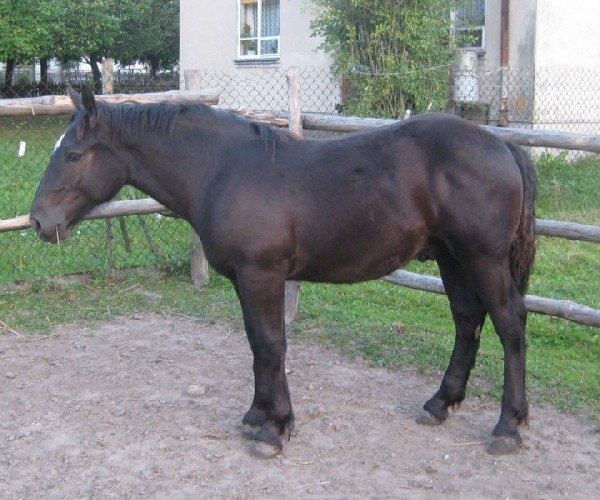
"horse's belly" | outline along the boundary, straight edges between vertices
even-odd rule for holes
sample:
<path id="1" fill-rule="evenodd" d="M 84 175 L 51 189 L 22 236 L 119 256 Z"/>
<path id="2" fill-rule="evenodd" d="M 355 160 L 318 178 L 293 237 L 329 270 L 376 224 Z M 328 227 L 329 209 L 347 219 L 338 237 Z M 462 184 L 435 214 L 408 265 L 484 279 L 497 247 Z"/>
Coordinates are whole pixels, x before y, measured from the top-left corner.
<path id="1" fill-rule="evenodd" d="M 423 247 L 421 238 L 404 240 L 403 242 L 390 238 L 387 242 L 367 241 L 359 242 L 355 240 L 343 243 L 341 242 L 333 248 L 328 246 L 328 251 L 316 252 L 298 260 L 296 269 L 291 279 L 305 281 L 339 283 L 352 283 L 371 280 L 380 278 L 404 266 L 419 254 Z"/>

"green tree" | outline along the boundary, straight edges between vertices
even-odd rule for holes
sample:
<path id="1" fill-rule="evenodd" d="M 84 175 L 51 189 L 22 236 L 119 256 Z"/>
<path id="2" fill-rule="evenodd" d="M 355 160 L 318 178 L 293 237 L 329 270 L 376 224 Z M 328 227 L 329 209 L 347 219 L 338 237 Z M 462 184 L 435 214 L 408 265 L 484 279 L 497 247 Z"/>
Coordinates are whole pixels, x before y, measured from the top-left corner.
<path id="1" fill-rule="evenodd" d="M 38 57 L 42 62 L 42 74 L 45 60 L 55 57 L 61 62 L 85 60 L 91 65 L 96 93 L 101 93 L 101 75 L 100 64 L 103 58 L 110 57 L 124 63 L 140 60 L 148 62 L 153 72 L 177 64 L 179 57 L 179 0 L 46 0 L 42 2 L 35 0 L 0 0 L 0 61 L 7 61 L 6 79 L 9 87 L 13 69 L 17 63 L 31 62 Z"/>
<path id="2" fill-rule="evenodd" d="M 397 118 L 403 116 L 407 109 L 422 112 L 428 109 L 443 109 L 447 98 L 448 72 L 450 41 L 450 12 L 455 2 L 451 0 L 314 0 L 317 6 L 312 23 L 313 34 L 323 37 L 322 49 L 331 54 L 334 62 L 333 71 L 347 86 L 347 96 L 344 113 L 368 116 Z"/>
<path id="3" fill-rule="evenodd" d="M 57 35 L 56 45 L 59 58 L 66 60 L 78 60 L 82 58 L 91 65 L 97 94 L 101 92 L 101 80 L 100 63 L 105 56 L 126 64 L 139 60 L 148 62 L 153 73 L 162 68 L 171 67 L 177 63 L 179 58 L 179 0 L 59 0 L 64 2 L 63 12 L 64 16 L 63 29 Z"/>
<path id="4" fill-rule="evenodd" d="M 52 56 L 52 35 L 56 20 L 56 6 L 54 1 L 40 2 L 36 0 L 0 0 L 0 61 L 6 61 L 6 66 L 4 86 L 10 87 L 15 66 L 19 63 L 31 62 L 36 57 L 46 58 Z"/>
<path id="5" fill-rule="evenodd" d="M 91 67 L 94 81 L 95 91 L 100 94 L 102 89 L 100 63 L 104 57 L 110 57 L 121 29 L 122 18 L 116 14 L 120 9 L 118 0 L 60 0 L 60 14 L 59 29 L 55 30 L 54 38 L 55 54 L 61 62 L 85 60 Z"/>
<path id="6" fill-rule="evenodd" d="M 125 64 L 137 61 L 147 62 L 153 75 L 160 69 L 172 68 L 179 61 L 179 0 L 130 0 L 121 5 L 121 10 L 128 9 L 120 16 L 123 20 L 121 33 L 118 38 L 113 57 Z"/>

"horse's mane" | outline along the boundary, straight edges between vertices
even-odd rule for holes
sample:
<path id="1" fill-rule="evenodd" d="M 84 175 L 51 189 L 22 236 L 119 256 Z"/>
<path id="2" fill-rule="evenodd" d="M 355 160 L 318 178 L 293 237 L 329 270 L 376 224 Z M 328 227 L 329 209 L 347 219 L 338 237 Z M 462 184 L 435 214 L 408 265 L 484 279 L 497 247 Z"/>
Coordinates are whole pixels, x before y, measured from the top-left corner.
<path id="1" fill-rule="evenodd" d="M 96 101 L 97 107 L 100 119 L 108 124 L 113 137 L 135 136 L 139 137 L 151 132 L 162 134 L 171 134 L 178 119 L 183 113 L 194 113 L 199 120 L 204 120 L 225 123 L 228 128 L 235 127 L 241 132 L 245 130 L 260 137 L 268 151 L 274 151 L 276 145 L 283 141 L 287 142 L 296 136 L 287 131 L 279 131 L 265 125 L 249 121 L 230 112 L 215 109 L 203 104 L 154 103 L 144 104 L 137 103 L 113 104 Z"/>
<path id="2" fill-rule="evenodd" d="M 161 134 L 170 134 L 176 121 L 185 105 L 166 103 L 141 104 L 135 103 L 113 104 L 96 101 L 99 117 L 103 121 L 108 124 L 113 137 L 128 136 L 141 136 L 149 132 L 155 132 Z"/>

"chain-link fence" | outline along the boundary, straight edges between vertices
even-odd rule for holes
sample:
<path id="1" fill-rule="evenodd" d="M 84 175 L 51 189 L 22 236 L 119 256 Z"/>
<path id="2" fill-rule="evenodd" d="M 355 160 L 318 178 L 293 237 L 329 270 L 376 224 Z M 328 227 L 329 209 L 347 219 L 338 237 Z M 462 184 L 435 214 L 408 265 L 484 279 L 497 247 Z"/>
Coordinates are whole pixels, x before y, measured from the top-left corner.
<path id="1" fill-rule="evenodd" d="M 70 239 L 55 247 L 39 242 L 32 230 L 0 233 L 3 251 L 0 261 L 0 280 L 16 280 L 49 275 L 93 271 L 105 271 L 119 267 L 153 265 L 163 267 L 177 266 L 190 260 L 191 230 L 184 221 L 155 215 L 84 222 L 76 228 Z M 509 126 L 541 128 L 600 135 L 600 70 L 577 71 L 572 69 L 539 71 L 517 70 L 475 73 L 466 69 L 451 71 L 446 69 L 429 73 L 428 78 L 444 78 L 448 92 L 445 109 L 482 123 L 498 124 L 504 96 Z M 47 164 L 55 143 L 66 127 L 70 116 L 0 116 L 0 166 L 2 195 L 0 199 L 0 219 L 7 219 L 27 213 L 38 182 Z M 285 111 L 288 105 L 287 68 L 272 67 L 240 67 L 234 72 L 205 71 L 195 72 L 195 88 L 215 88 L 219 95 L 219 108 Z M 344 102 L 347 82 L 338 82 L 327 68 L 301 67 L 301 107 L 303 112 L 322 113 L 337 113 Z M 112 81 L 114 93 L 134 93 L 162 91 L 184 86 L 185 78 L 176 73 L 154 77 L 137 73 L 115 72 Z M 76 86 L 83 82 L 93 83 L 92 75 L 67 75 L 60 81 L 44 85 L 23 82 L 19 87 L 3 89 L 0 98 L 10 98 L 16 95 L 30 97 L 50 93 L 63 94 L 67 79 Z M 126 198 L 144 196 L 131 190 L 124 190 L 119 196 Z M 370 74 L 368 78 L 379 78 L 378 74 Z"/>

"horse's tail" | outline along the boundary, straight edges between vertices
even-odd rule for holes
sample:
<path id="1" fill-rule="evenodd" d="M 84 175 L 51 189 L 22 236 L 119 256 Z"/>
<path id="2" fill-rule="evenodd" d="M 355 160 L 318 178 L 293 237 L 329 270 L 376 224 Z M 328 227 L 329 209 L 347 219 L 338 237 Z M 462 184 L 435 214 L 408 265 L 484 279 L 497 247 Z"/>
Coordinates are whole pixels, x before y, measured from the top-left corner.
<path id="1" fill-rule="evenodd" d="M 527 289 L 529 277 L 532 270 L 535 258 L 535 214 L 536 192 L 536 178 L 535 171 L 529 157 L 523 149 L 514 143 L 506 141 L 510 151 L 519 167 L 523 181 L 524 191 L 519 225 L 514 239 L 511 244 L 510 253 L 510 267 L 512 276 L 520 293 L 524 295 Z"/>

